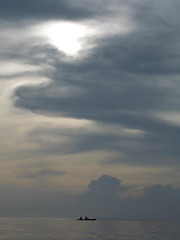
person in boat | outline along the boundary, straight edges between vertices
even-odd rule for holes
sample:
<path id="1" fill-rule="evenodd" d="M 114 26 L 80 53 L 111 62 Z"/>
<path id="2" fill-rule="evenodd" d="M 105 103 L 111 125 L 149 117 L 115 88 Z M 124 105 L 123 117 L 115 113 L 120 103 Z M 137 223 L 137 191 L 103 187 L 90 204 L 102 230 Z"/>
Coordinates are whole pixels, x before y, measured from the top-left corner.
<path id="1" fill-rule="evenodd" d="M 83 220 L 82 216 L 80 216 L 79 220 Z"/>
<path id="2" fill-rule="evenodd" d="M 85 215 L 85 220 L 89 220 L 90 219 L 86 216 Z"/>

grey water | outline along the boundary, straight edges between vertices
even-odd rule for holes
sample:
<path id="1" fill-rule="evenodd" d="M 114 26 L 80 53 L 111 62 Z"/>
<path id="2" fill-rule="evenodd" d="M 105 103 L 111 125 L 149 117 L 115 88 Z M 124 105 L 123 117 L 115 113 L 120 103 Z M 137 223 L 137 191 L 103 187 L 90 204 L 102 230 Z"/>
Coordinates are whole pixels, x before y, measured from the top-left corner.
<path id="1" fill-rule="evenodd" d="M 62 240 L 128 240 L 180 240 L 180 222 L 174 222 L 132 221 L 116 221 L 100 220 L 89 222 L 91 221 L 77 221 L 74 219 L 66 219 L 38 218 L 0 218 L 0 240 Z"/>

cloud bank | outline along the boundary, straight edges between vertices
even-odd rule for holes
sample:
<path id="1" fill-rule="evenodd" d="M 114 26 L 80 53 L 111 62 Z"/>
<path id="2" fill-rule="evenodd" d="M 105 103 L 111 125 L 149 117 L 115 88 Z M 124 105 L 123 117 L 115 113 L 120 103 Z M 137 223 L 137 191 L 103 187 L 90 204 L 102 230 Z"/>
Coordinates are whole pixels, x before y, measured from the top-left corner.
<path id="1" fill-rule="evenodd" d="M 176 112 L 178 116 L 179 96 L 178 92 L 179 86 L 178 80 L 179 72 L 179 53 L 177 50 L 179 40 L 178 23 L 178 19 L 173 16 L 175 9 L 173 6 L 178 4 L 175 0 L 171 6 L 171 11 L 168 13 L 169 4 L 165 5 L 160 13 L 160 4 L 151 3 L 147 1 L 144 3 L 137 1 L 137 4 L 128 2 L 129 9 L 133 9 L 129 18 L 134 22 L 136 26 L 133 30 L 126 34 L 117 33 L 113 35 L 101 35 L 94 40 L 96 43 L 93 49 L 86 55 L 76 61 L 65 61 L 63 55 L 59 55 L 57 51 L 46 47 L 37 48 L 34 50 L 48 53 L 48 59 L 54 71 L 50 72 L 48 77 L 52 80 L 50 84 L 45 86 L 27 86 L 19 87 L 15 93 L 16 98 L 15 106 L 29 110 L 38 113 L 70 118 L 91 120 L 101 125 L 106 124 L 117 125 L 132 130 L 138 130 L 144 133 L 143 137 L 132 138 L 121 136 L 114 134 L 101 137 L 98 133 L 93 137 L 93 141 L 100 138 L 100 144 L 99 148 L 108 149 L 115 148 L 116 151 L 124 152 L 127 156 L 126 162 L 133 164 L 150 164 L 154 165 L 169 164 L 179 164 L 179 124 L 175 124 L 176 121 L 171 120 L 169 116 Z M 93 149 L 92 141 L 91 140 L 92 136 L 83 137 L 83 143 L 87 142 L 84 151 L 89 145 Z M 115 160 L 111 162 L 117 163 L 123 161 L 123 159 Z M 92 40 L 91 38 L 86 40 L 88 45 Z M 77 135 L 77 142 L 82 140 Z M 79 145 L 79 152 L 83 151 Z M 138 148 L 134 149 L 137 142 Z"/>
<path id="2" fill-rule="evenodd" d="M 141 190 L 142 191 L 138 198 L 129 197 L 125 196 L 126 193 L 134 190 L 137 186 L 128 186 L 122 185 L 122 180 L 108 175 L 103 175 L 98 178 L 90 182 L 86 191 L 79 195 L 75 196 L 66 194 L 62 192 L 49 192 L 21 191 L 17 189 L 11 189 L 11 191 L 6 190 L 2 191 L 3 193 L 0 198 L 0 202 L 2 207 L 1 216 L 20 217 L 28 216 L 35 217 L 71 217 L 76 218 L 80 215 L 87 215 L 90 217 L 96 217 L 100 219 L 140 220 L 174 220 L 179 221 L 180 219 L 179 205 L 180 195 L 180 189 L 172 187 L 171 185 L 164 185 L 158 184 L 147 187 Z"/>

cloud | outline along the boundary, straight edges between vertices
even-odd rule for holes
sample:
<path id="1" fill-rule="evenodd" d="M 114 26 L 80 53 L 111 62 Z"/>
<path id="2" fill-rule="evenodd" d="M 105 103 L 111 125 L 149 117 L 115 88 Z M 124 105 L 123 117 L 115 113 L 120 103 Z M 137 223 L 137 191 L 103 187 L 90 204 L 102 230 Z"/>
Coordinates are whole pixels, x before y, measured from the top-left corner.
<path id="1" fill-rule="evenodd" d="M 115 124 L 130 129 L 136 129 L 144 132 L 144 136 L 140 139 L 139 137 L 131 139 L 127 137 L 114 135 L 105 136 L 97 134 L 93 136 L 77 136 L 76 142 L 78 146 L 77 151 L 81 152 L 97 148 L 102 149 L 115 149 L 127 154 L 126 163 L 130 164 L 151 165 L 159 165 L 163 162 L 168 165 L 179 163 L 178 157 L 179 153 L 179 127 L 161 118 L 157 117 L 159 112 L 167 112 L 168 115 L 173 111 L 178 111 L 179 101 L 178 93 L 179 85 L 177 78 L 179 74 L 179 65 L 180 59 L 177 50 L 177 45 L 179 41 L 179 36 L 178 32 L 174 30 L 178 25 L 174 18 L 173 29 L 164 21 L 165 15 L 159 16 L 159 9 L 155 9 L 153 5 L 137 8 L 133 16 L 134 20 L 137 25 L 135 29 L 127 34 L 123 35 L 120 33 L 114 36 L 104 35 L 95 40 L 97 45 L 86 56 L 75 61 L 64 61 L 64 58 L 55 50 L 52 51 L 41 47 L 41 52 L 49 52 L 48 59 L 54 71 L 48 72 L 51 83 L 45 86 L 27 86 L 19 87 L 15 92 L 15 106 L 29 110 L 38 113 L 70 118 L 91 120 L 103 126 L 109 124 Z M 116 159 L 109 162 L 112 163 L 121 163 L 123 159 Z M 92 144 L 98 139 L 99 144 Z M 78 144 L 78 141 L 84 145 Z M 155 19 L 151 18 L 155 15 Z"/>
<path id="2" fill-rule="evenodd" d="M 158 184 L 157 184 L 144 189 L 144 196 L 138 200 L 137 204 L 139 209 L 139 212 L 142 218 L 156 219 L 165 220 L 178 220 L 179 218 L 179 214 L 178 203 L 180 199 L 180 189 L 178 188 L 173 188 L 172 186 L 168 185 L 162 186 L 164 185 Z"/>
<path id="3" fill-rule="evenodd" d="M 106 216 L 110 215 L 115 214 L 116 208 L 119 202 L 119 199 L 118 194 L 130 188 L 124 186 L 120 183 L 123 181 L 118 179 L 118 178 L 107 175 L 102 175 L 102 176 L 95 180 L 93 180 L 89 183 L 87 191 L 80 195 L 79 196 L 76 203 L 79 208 L 84 214 L 90 214 L 91 216 L 96 214 L 102 216 Z"/>
<path id="4" fill-rule="evenodd" d="M 26 171 L 22 173 L 24 174 L 22 174 L 18 177 L 23 178 L 32 179 L 40 177 L 53 176 L 61 176 L 66 174 L 66 172 L 56 170 L 50 169 L 43 169 L 39 171 Z"/>
<path id="5" fill-rule="evenodd" d="M 40 191 L 21 189 L 14 186 L 10 187 L 9 185 L 4 186 L 0 184 L 0 202 L 2 209 L 1 216 L 20 217 L 72 217 L 76 218 L 81 215 L 85 216 L 109 219 L 134 220 L 173 220 L 180 221 L 180 215 L 179 205 L 180 197 L 180 188 L 175 188 L 170 185 L 155 184 L 141 189 L 137 186 L 130 186 L 122 184 L 122 181 L 115 177 L 108 175 L 103 175 L 91 181 L 84 192 L 75 196 L 75 195 L 60 191 Z M 141 191 L 138 198 L 133 196 L 136 190 Z"/>
<path id="6" fill-rule="evenodd" d="M 179 210 L 178 206 L 180 198 L 180 188 L 174 188 L 169 185 L 164 185 L 158 184 L 142 189 L 143 191 L 138 200 L 133 197 L 126 197 L 122 199 L 116 197 L 120 196 L 131 189 L 131 190 L 136 187 L 134 186 L 129 187 L 120 185 L 122 181 L 114 177 L 106 175 L 104 175 L 96 180 L 91 181 L 88 187 L 88 190 L 78 198 L 79 204 L 82 208 L 82 212 L 85 213 L 85 211 L 92 216 L 92 214 L 96 214 L 102 217 L 126 219 L 137 220 L 179 220 Z M 116 194 L 119 192 L 119 195 Z"/>
<path id="7" fill-rule="evenodd" d="M 93 14 L 86 8 L 86 9 L 81 5 L 77 4 L 79 3 L 73 4 L 68 1 L 60 0 L 62 1 L 55 0 L 51 1 L 47 0 L 39 0 L 35 1 L 35 0 L 30 1 L 16 0 L 2 0 L 0 3 L 0 18 L 3 20 L 9 20 L 13 21 L 25 19 L 35 20 L 39 19 L 43 20 L 50 19 L 67 19 L 67 18 L 72 20 L 75 19 L 80 19 L 89 17 L 89 16 Z"/>
<path id="8" fill-rule="evenodd" d="M 121 185 L 122 181 L 123 180 L 119 180 L 118 178 L 107 175 L 103 175 L 96 180 L 92 180 L 88 186 L 88 188 L 87 192 L 84 193 L 83 197 L 87 198 L 88 201 L 89 199 L 89 197 L 95 197 L 95 199 L 97 198 L 101 200 L 107 201 L 109 197 L 113 198 L 117 198 L 116 194 L 121 191 L 127 190 L 127 188 L 125 186 Z"/>
<path id="9" fill-rule="evenodd" d="M 86 58 L 76 62 L 65 63 L 58 58 L 54 64 L 56 70 L 50 78 L 54 80 L 50 85 L 45 88 L 27 88 L 18 89 L 17 95 L 20 98 L 16 105 L 34 110 L 38 110 L 54 112 L 73 117 L 91 119 L 100 121 L 119 122 L 129 125 L 133 124 L 139 128 L 138 122 L 143 127 L 148 127 L 141 124 L 153 124 L 154 119 L 149 118 L 152 116 L 147 116 L 148 111 L 157 110 L 161 109 L 165 110 L 173 107 L 168 98 L 169 89 L 161 80 L 162 76 L 166 82 L 169 76 L 179 74 L 179 55 L 176 49 L 177 44 L 179 40 L 179 34 L 169 27 L 162 21 L 157 21 L 155 30 L 151 27 L 153 23 L 148 19 L 143 19 L 144 27 L 137 26 L 137 29 L 131 33 L 124 36 L 120 34 L 117 36 L 105 36 L 100 39 L 92 53 Z M 26 100 L 27 91 L 34 92 L 35 97 L 33 105 L 29 98 Z M 54 96 L 47 93 L 55 91 L 58 87 L 59 95 Z M 152 15 L 152 10 L 146 7 L 146 16 Z M 61 89 L 66 87 L 66 96 L 62 95 Z M 140 19 L 135 19 L 136 22 L 142 20 L 138 14 Z M 141 7 L 138 11 L 142 10 Z"/>

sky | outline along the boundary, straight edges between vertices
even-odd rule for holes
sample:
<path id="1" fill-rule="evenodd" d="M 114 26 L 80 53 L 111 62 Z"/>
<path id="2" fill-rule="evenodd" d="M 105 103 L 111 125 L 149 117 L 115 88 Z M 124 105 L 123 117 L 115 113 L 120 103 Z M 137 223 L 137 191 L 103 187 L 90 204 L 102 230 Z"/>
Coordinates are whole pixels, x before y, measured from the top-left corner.
<path id="1" fill-rule="evenodd" d="M 180 198 L 180 147 L 180 80 L 180 45 L 179 14 L 180 2 L 176 0 L 169 1 L 161 0 L 90 0 L 0 0 L 0 144 L 0 216 L 53 217 L 73 217 L 81 215 L 103 218 L 159 220 L 180 220 L 180 211 L 178 205 Z"/>

